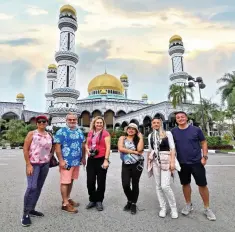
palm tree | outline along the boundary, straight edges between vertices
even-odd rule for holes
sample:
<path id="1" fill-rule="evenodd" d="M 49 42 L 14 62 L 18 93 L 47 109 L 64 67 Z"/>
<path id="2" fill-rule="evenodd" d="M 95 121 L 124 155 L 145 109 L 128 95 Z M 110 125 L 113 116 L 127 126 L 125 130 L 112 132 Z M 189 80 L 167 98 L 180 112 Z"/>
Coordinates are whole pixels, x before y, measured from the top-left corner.
<path id="1" fill-rule="evenodd" d="M 194 109 L 194 114 L 193 112 L 194 119 L 202 124 L 202 108 L 203 106 L 203 110 L 205 122 L 212 122 L 214 120 L 221 119 L 219 118 L 223 116 L 221 116 L 220 113 L 219 105 L 215 103 L 214 103 L 210 100 L 203 98 L 202 101 L 202 107 L 199 105 L 195 106 Z"/>
<path id="2" fill-rule="evenodd" d="M 176 106 L 182 104 L 184 101 L 185 103 L 188 98 L 191 98 L 192 101 L 194 101 L 193 91 L 194 90 L 188 87 L 174 84 L 172 84 L 169 89 L 168 99 L 172 102 L 173 107 L 176 108 Z"/>
<path id="3" fill-rule="evenodd" d="M 231 72 L 233 73 L 225 73 L 223 77 L 218 80 L 217 79 L 217 83 L 224 83 L 224 85 L 220 87 L 219 86 L 218 92 L 221 92 L 221 100 L 223 104 L 226 100 L 229 106 L 230 105 L 235 105 L 235 71 Z"/>

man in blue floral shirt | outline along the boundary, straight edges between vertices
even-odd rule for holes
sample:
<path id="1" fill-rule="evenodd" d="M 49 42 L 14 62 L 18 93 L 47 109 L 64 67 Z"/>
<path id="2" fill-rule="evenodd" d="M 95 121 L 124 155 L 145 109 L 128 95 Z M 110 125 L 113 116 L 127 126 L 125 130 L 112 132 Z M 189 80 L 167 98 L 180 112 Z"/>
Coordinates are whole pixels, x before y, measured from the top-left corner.
<path id="1" fill-rule="evenodd" d="M 66 117 L 67 128 L 66 126 L 58 130 L 54 138 L 54 143 L 56 143 L 56 153 L 59 161 L 60 171 L 61 193 L 63 201 L 62 204 L 62 210 L 71 213 L 76 213 L 79 211 L 75 207 L 79 207 L 79 204 L 72 200 L 70 197 L 74 179 L 78 179 L 79 173 L 79 168 L 81 161 L 83 165 L 86 165 L 85 152 L 85 139 L 84 135 L 81 130 L 77 126 L 77 115 L 73 113 L 69 113 Z"/>

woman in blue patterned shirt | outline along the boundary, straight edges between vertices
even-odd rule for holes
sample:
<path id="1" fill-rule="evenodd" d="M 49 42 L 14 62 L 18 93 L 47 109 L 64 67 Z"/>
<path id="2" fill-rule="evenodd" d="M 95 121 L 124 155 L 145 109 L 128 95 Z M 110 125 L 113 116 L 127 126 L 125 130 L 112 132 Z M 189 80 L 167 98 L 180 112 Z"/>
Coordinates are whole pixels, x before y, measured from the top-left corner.
<path id="1" fill-rule="evenodd" d="M 144 147 L 144 143 L 142 134 L 140 133 L 136 124 L 130 123 L 126 129 L 126 136 L 122 136 L 119 138 L 118 147 L 120 154 L 122 162 L 122 183 L 123 189 L 128 201 L 125 207 L 124 206 L 124 211 L 128 211 L 130 210 L 132 214 L 136 214 L 136 204 L 138 199 L 139 193 L 139 183 L 140 177 L 142 173 L 144 162 L 144 157 L 142 156 Z M 132 189 L 130 186 L 132 182 Z"/>

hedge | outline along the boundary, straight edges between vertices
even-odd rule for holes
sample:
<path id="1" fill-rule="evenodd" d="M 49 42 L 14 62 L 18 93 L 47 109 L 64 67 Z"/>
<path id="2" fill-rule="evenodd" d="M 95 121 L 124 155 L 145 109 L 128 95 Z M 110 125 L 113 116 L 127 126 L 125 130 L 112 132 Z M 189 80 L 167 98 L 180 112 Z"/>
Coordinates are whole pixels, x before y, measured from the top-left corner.
<path id="1" fill-rule="evenodd" d="M 217 150 L 217 149 L 222 150 L 232 150 L 234 146 L 230 145 L 229 144 L 231 140 L 231 137 L 226 135 L 222 138 L 218 136 L 206 136 L 207 141 L 208 145 L 209 150 L 210 149 Z"/>
<path id="2" fill-rule="evenodd" d="M 233 150 L 233 146 L 231 145 L 216 145 L 214 146 L 208 146 L 209 149 L 218 150 Z"/>

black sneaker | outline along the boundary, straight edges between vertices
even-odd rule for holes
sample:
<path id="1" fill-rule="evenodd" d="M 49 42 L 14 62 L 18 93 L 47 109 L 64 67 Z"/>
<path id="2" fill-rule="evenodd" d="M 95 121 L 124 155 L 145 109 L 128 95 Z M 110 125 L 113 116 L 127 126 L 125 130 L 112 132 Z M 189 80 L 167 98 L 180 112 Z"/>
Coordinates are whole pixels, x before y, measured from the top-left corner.
<path id="1" fill-rule="evenodd" d="M 94 202 L 89 202 L 89 203 L 86 207 L 86 209 L 88 209 L 92 208 L 96 206 L 96 203 Z"/>
<path id="2" fill-rule="evenodd" d="M 23 215 L 22 220 L 21 218 L 21 223 L 23 227 L 27 227 L 31 225 L 31 220 L 29 215 Z"/>
<path id="3" fill-rule="evenodd" d="M 136 214 L 137 211 L 136 204 L 133 204 L 132 202 L 131 206 L 130 211 L 131 209 L 131 214 Z"/>
<path id="4" fill-rule="evenodd" d="M 122 209 L 125 211 L 129 211 L 131 208 L 132 203 L 128 201 L 124 208 Z"/>
<path id="5" fill-rule="evenodd" d="M 96 209 L 99 211 L 103 211 L 103 207 L 102 202 L 97 202 L 96 205 Z"/>
<path id="6" fill-rule="evenodd" d="M 35 217 L 44 217 L 44 214 L 40 212 L 33 210 L 29 212 L 30 216 Z"/>

